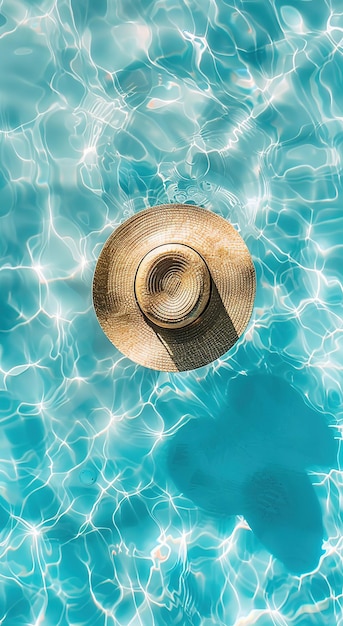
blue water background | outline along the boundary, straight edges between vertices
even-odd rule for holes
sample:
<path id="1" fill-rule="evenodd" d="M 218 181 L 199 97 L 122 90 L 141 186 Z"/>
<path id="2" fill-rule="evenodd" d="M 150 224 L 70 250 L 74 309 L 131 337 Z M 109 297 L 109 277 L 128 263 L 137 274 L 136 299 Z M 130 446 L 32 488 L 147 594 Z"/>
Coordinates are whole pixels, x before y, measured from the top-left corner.
<path id="1" fill-rule="evenodd" d="M 0 623 L 7 626 L 167 626 L 282 626 L 343 625 L 342 420 L 342 206 L 343 16 L 339 0 L 232 0 L 153 0 L 2 0 L 0 8 L 0 298 L 0 449 Z M 100 330 L 92 305 L 91 286 L 96 260 L 106 239 L 119 223 L 142 208 L 168 202 L 196 203 L 230 220 L 242 235 L 252 255 L 257 275 L 256 305 L 247 331 L 227 355 L 205 368 L 182 374 L 158 373 L 135 365 L 116 350 Z"/>

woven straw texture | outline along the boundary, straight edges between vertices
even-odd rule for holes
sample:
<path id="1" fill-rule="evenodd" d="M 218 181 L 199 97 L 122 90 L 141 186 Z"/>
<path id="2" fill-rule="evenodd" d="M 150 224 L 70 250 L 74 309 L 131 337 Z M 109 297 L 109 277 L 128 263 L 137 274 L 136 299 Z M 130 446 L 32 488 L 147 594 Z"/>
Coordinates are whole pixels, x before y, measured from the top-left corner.
<path id="1" fill-rule="evenodd" d="M 100 325 L 109 339 L 123 354 L 143 366 L 158 370 L 171 371 L 183 371 L 201 367 L 220 357 L 230 349 L 245 330 L 252 313 L 256 283 L 254 266 L 248 248 L 239 234 L 230 223 L 208 210 L 191 205 L 173 204 L 153 207 L 142 211 L 121 224 L 110 236 L 103 247 L 96 266 L 93 284 L 93 302 Z M 190 324 L 179 328 L 157 326 L 150 315 L 143 313 L 139 301 L 145 302 L 148 296 L 141 290 L 137 297 L 137 275 L 141 271 L 143 259 L 161 245 L 173 249 L 173 244 L 190 247 L 191 251 L 185 258 L 174 255 L 174 266 L 168 265 L 165 279 L 150 277 L 151 289 L 158 289 L 158 283 L 168 285 L 171 319 L 177 316 L 174 309 L 178 306 L 178 299 L 188 309 L 196 298 L 191 292 L 199 288 L 206 280 L 206 269 L 209 273 L 211 285 L 208 301 L 200 316 Z M 199 268 L 191 272 L 192 250 L 200 260 Z M 156 307 L 167 317 L 166 305 L 159 294 Z M 200 266 L 203 261 L 205 270 Z"/>

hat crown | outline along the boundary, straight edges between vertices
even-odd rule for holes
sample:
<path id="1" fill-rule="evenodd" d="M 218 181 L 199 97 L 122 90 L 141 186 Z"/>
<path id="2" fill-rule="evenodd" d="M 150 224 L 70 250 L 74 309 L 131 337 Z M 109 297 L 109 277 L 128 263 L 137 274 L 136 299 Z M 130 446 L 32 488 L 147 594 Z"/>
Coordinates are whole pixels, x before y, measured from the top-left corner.
<path id="1" fill-rule="evenodd" d="M 137 270 L 135 278 L 135 293 L 137 302 L 143 314 L 154 324 L 162 328 L 177 329 L 191 324 L 200 317 L 209 300 L 211 288 L 211 277 L 207 266 L 201 255 L 188 245 L 174 243 L 159 246 L 150 251 L 141 261 Z"/>

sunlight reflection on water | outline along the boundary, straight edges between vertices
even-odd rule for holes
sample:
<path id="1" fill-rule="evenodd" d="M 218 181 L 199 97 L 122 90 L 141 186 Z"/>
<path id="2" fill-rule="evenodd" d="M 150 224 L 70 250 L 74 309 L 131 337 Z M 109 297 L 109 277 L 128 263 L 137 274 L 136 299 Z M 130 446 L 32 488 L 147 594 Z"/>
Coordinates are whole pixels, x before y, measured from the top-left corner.
<path id="1" fill-rule="evenodd" d="M 341 113 L 342 109 L 341 70 L 342 18 L 337 1 L 316 0 L 316 11 L 308 2 L 196 2 L 163 4 L 146 0 L 81 2 L 73 0 L 3 0 L 0 17 L 0 57 L 1 131 L 0 200 L 1 284 L 0 511 L 1 581 L 0 622 L 9 626 L 81 624 L 127 626 L 180 623 L 184 626 L 235 625 L 342 624 L 342 467 L 340 442 L 342 422 L 342 318 Z M 168 202 L 186 202 L 200 205 L 230 220 L 246 241 L 255 263 L 258 284 L 254 310 L 247 332 L 226 356 L 205 368 L 180 374 L 157 373 L 137 366 L 118 353 L 100 330 L 92 305 L 91 286 L 95 264 L 104 241 L 119 223 L 142 208 Z"/>

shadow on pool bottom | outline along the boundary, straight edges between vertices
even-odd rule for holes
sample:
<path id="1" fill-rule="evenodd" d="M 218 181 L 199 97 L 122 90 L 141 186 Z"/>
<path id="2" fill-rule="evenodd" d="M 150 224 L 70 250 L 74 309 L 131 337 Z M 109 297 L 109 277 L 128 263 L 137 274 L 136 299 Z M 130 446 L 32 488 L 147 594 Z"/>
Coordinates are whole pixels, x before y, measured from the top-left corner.
<path id="1" fill-rule="evenodd" d="M 226 405 L 219 415 L 191 419 L 177 433 L 169 445 L 167 455 L 169 473 L 177 488 L 203 510 L 220 519 L 234 515 L 243 515 L 256 536 L 269 552 L 282 562 L 290 573 L 299 575 L 315 569 L 323 552 L 322 545 L 324 534 L 321 508 L 313 486 L 306 470 L 312 468 L 330 468 L 337 463 L 337 443 L 324 415 L 307 406 L 300 395 L 284 381 L 274 376 L 257 375 L 249 377 L 242 376 L 229 382 Z"/>

